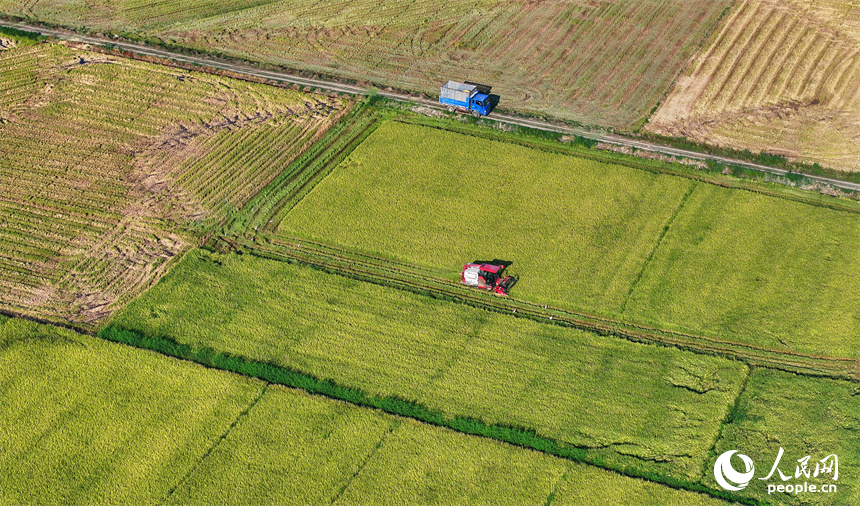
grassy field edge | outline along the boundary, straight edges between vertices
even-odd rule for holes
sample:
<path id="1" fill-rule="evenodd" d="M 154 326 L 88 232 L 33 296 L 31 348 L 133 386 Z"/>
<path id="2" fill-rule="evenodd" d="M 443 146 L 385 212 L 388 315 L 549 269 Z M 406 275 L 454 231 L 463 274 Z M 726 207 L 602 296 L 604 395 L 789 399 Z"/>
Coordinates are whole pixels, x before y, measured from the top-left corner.
<path id="1" fill-rule="evenodd" d="M 732 166 L 729 174 L 723 173 L 729 166 L 709 161 L 705 169 L 674 162 L 646 158 L 599 148 L 596 141 L 587 138 L 517 126 L 511 131 L 507 131 L 504 124 L 492 122 L 492 116 L 486 119 L 461 118 L 457 119 L 429 117 L 418 113 L 403 112 L 395 120 L 409 123 L 519 145 L 552 153 L 559 153 L 606 163 L 613 163 L 652 173 L 670 175 L 694 180 L 730 189 L 743 190 L 826 208 L 860 214 L 860 203 L 846 198 L 839 198 L 768 181 L 768 174 L 750 169 Z M 804 173 L 792 172 L 784 178 L 794 183 L 803 182 Z M 750 161 L 761 163 L 773 161 L 751 157 Z M 694 148 L 679 141 L 678 147 L 690 150 Z M 725 156 L 733 155 L 733 152 L 715 152 L 714 154 Z M 390 102 L 390 108 L 403 110 L 397 104 Z M 832 174 L 822 174 L 828 177 L 836 177 Z M 699 151 L 708 152 L 698 145 Z M 742 152 L 736 157 L 742 159 Z"/>

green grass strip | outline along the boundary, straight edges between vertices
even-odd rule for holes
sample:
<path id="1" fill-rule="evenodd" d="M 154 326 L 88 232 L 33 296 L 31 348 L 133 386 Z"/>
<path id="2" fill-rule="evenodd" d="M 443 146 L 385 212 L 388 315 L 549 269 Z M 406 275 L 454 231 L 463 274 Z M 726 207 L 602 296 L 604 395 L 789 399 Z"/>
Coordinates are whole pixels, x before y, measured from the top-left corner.
<path id="1" fill-rule="evenodd" d="M 623 475 L 643 479 L 678 489 L 701 493 L 724 500 L 755 506 L 769 504 L 754 499 L 737 497 L 726 492 L 707 487 L 703 484 L 648 472 L 628 466 L 612 466 L 593 456 L 585 449 L 561 443 L 555 440 L 537 435 L 534 430 L 513 426 L 489 424 L 479 419 L 459 416 L 448 418 L 439 410 L 431 409 L 418 403 L 391 396 L 386 397 L 370 395 L 358 389 L 344 386 L 284 367 L 224 353 L 208 348 L 196 348 L 162 337 L 149 337 L 136 332 L 109 325 L 97 334 L 101 338 L 153 351 L 181 359 L 263 380 L 267 382 L 304 390 L 309 393 L 345 401 L 360 406 L 375 408 L 391 414 L 410 418 L 433 425 L 450 429 L 466 434 L 485 437 L 617 472 Z"/>
<path id="2" fill-rule="evenodd" d="M 0 27 L 0 34 L 9 36 L 14 37 L 18 39 L 25 39 L 36 42 L 40 42 L 44 41 L 48 39 L 48 37 L 32 32 L 30 32 L 8 27 Z"/>

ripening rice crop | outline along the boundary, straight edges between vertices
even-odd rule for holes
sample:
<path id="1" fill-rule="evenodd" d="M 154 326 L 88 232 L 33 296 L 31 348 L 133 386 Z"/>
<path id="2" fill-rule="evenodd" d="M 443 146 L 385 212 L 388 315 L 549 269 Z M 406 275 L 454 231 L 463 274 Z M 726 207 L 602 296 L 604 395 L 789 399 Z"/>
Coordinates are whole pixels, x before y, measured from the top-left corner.
<path id="1" fill-rule="evenodd" d="M 444 412 L 448 416 L 476 417 L 492 424 L 524 426 L 546 437 L 589 448 L 604 461 L 697 477 L 720 423 L 739 390 L 746 367 L 741 363 L 663 347 L 647 346 L 507 316 L 321 272 L 314 269 L 246 255 L 222 255 L 193 250 L 166 277 L 112 319 L 111 325 L 156 337 L 169 337 L 196 348 L 209 348 L 263 362 L 271 362 L 376 395 L 401 397 Z"/>
<path id="2" fill-rule="evenodd" d="M 423 127 L 393 122 L 381 126 L 286 216 L 279 231 L 429 268 L 457 280 L 462 264 L 478 260 L 504 259 L 521 278 L 512 295 L 533 302 L 593 313 L 764 347 L 772 350 L 842 357 L 856 357 L 860 322 L 856 309 L 860 303 L 860 252 L 852 246 L 860 243 L 857 215 L 747 191 L 723 188 L 700 182 Z"/>

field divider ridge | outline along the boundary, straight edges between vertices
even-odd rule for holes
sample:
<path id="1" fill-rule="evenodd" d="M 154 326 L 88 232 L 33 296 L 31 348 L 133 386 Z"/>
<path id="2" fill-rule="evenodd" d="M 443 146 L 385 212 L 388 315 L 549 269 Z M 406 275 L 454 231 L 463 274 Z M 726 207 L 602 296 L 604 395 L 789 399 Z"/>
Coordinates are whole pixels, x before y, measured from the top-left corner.
<path id="1" fill-rule="evenodd" d="M 683 196 L 664 226 L 658 238 L 631 284 L 620 307 L 620 313 L 624 313 L 627 305 L 635 289 L 649 265 L 654 255 L 659 248 L 665 236 L 668 232 L 673 222 L 684 206 L 689 198 L 695 190 L 699 183 L 696 181 L 690 185 L 690 187 Z"/>
<path id="2" fill-rule="evenodd" d="M 529 319 L 543 323 L 576 328 L 602 335 L 622 338 L 635 342 L 668 345 L 689 351 L 740 360 L 750 365 L 772 368 L 806 375 L 853 379 L 860 377 L 856 358 L 805 354 L 789 350 L 779 350 L 731 340 L 664 329 L 593 315 L 512 298 L 503 298 L 471 289 L 418 268 L 380 258 L 342 250 L 283 235 L 259 234 L 252 243 L 241 245 L 224 237 L 209 243 L 211 248 L 222 251 L 244 251 L 250 254 L 274 260 L 296 262 L 336 274 L 384 286 L 388 286 L 444 300 L 448 300 L 507 315 Z"/>
<path id="3" fill-rule="evenodd" d="M 401 426 L 401 420 L 394 420 L 387 431 L 383 434 L 381 438 L 376 444 L 373 449 L 364 459 L 355 471 L 332 498 L 329 504 L 334 505 L 342 495 L 350 486 L 355 478 L 363 471 L 378 452 L 390 436 Z"/>
<path id="4" fill-rule="evenodd" d="M 723 436 L 723 432 L 726 426 L 732 423 L 736 417 L 739 409 L 740 400 L 747 389 L 752 371 L 753 367 L 747 367 L 745 375 L 734 401 L 727 412 L 720 424 L 718 432 L 711 446 L 708 450 L 707 455 L 714 457 L 716 456 L 716 448 Z M 706 459 L 702 472 L 702 476 L 707 476 L 710 470 L 708 461 Z"/>
<path id="5" fill-rule="evenodd" d="M 699 493 L 729 502 L 753 506 L 763 506 L 768 504 L 755 499 L 736 496 L 725 491 L 709 487 L 702 483 L 650 472 L 633 465 L 609 464 L 598 455 L 590 453 L 591 448 L 579 446 L 538 434 L 534 429 L 520 426 L 488 423 L 479 418 L 459 416 L 448 416 L 443 412 L 420 403 L 395 396 L 381 396 L 366 393 L 362 390 L 269 362 L 263 362 L 209 348 L 196 348 L 167 337 L 151 337 L 123 328 L 109 325 L 97 333 L 100 338 L 196 363 L 208 367 L 262 380 L 268 383 L 299 389 L 311 394 L 346 402 L 360 407 L 376 409 L 386 413 L 473 436 L 482 437 L 611 471 L 628 477 L 645 480 L 675 489 Z M 240 416 L 231 428 L 241 420 Z"/>

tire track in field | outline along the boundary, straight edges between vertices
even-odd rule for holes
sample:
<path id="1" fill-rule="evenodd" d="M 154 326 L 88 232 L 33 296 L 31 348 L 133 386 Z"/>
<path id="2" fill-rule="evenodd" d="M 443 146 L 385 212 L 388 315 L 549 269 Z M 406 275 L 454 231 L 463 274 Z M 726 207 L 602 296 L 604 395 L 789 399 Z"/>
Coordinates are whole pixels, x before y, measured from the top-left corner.
<path id="1" fill-rule="evenodd" d="M 741 382 L 741 386 L 729 410 L 721 423 L 713 443 L 706 454 L 709 455 L 715 455 L 715 451 L 717 446 L 722 439 L 724 430 L 726 426 L 734 422 L 734 417 L 737 412 L 741 398 L 747 389 L 751 375 L 753 370 L 753 366 L 746 366 L 746 374 Z M 711 468 L 710 464 L 706 458 L 700 478 L 708 475 Z"/>
<path id="2" fill-rule="evenodd" d="M 753 365 L 808 375 L 847 378 L 860 378 L 859 361 L 854 358 L 807 354 L 789 350 L 777 350 L 745 342 L 675 331 L 542 305 L 536 303 L 509 298 L 501 299 L 470 289 L 449 280 L 411 272 L 412 269 L 394 266 L 384 259 L 362 255 L 354 252 L 339 252 L 326 247 L 315 247 L 306 242 L 288 237 L 266 236 L 246 247 L 240 246 L 227 239 L 220 245 L 213 245 L 218 249 L 236 250 L 244 249 L 249 253 L 275 260 L 297 262 L 358 280 L 429 296 L 447 298 L 475 307 L 540 322 L 575 328 L 637 342 L 661 343 L 694 352 L 732 357 Z"/>
<path id="3" fill-rule="evenodd" d="M 394 420 L 389 429 L 376 444 L 374 448 L 366 457 L 353 474 L 348 478 L 346 482 L 336 494 L 335 494 L 330 502 L 331 506 L 335 504 L 357 476 L 364 470 L 372 459 L 378 452 L 391 434 L 393 434 L 395 430 L 399 428 L 402 422 L 398 420 Z"/>
<path id="4" fill-rule="evenodd" d="M 664 226 L 658 238 L 649 254 L 643 263 L 641 268 L 634 279 L 620 307 L 620 313 L 623 314 L 630 299 L 636 287 L 651 261 L 655 253 L 660 246 L 669 229 L 677 216 L 685 205 L 690 196 L 699 185 L 699 181 L 694 181 L 681 199 L 678 205 Z"/>
<path id="5" fill-rule="evenodd" d="M 185 483 L 197 470 L 204 460 L 208 458 L 229 435 L 232 431 L 250 412 L 259 402 L 267 392 L 271 383 L 266 381 L 260 393 L 244 410 L 242 410 L 238 415 L 224 433 L 217 439 L 213 443 L 201 457 L 194 463 L 189 470 L 169 491 L 161 503 L 162 506 L 166 504 L 177 489 Z"/>
<path id="6" fill-rule="evenodd" d="M 559 491 L 565 482 L 569 479 L 572 469 L 568 469 L 562 476 L 555 484 L 552 491 L 548 495 L 543 505 L 544 506 L 550 506 L 556 498 Z"/>

